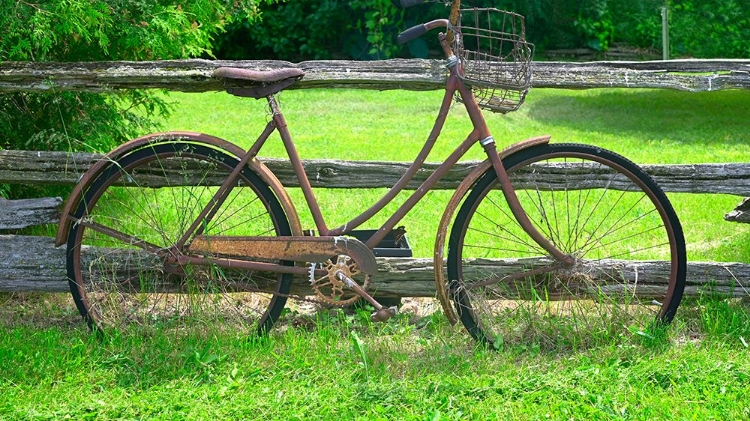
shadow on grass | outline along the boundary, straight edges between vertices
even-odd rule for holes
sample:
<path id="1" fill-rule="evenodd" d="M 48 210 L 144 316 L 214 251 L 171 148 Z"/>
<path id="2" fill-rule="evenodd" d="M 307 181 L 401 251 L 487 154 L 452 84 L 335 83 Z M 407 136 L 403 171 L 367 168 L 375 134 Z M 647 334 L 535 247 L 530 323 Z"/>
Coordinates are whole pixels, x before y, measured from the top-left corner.
<path id="1" fill-rule="evenodd" d="M 422 373 L 448 378 L 456 373 L 471 373 L 477 364 L 491 368 L 539 357 L 549 361 L 576 355 L 610 355 L 617 359 L 625 359 L 643 354 L 657 356 L 678 344 L 671 327 L 649 337 L 633 336 L 613 336 L 578 347 L 571 347 L 565 337 L 549 342 L 522 337 L 507 341 L 498 352 L 480 347 L 460 327 L 450 327 L 441 313 L 412 318 L 405 313 L 384 324 L 373 324 L 368 321 L 369 309 L 356 312 L 327 312 L 305 317 L 302 324 L 299 316 L 289 314 L 269 337 L 261 338 L 225 329 L 192 329 L 148 334 L 128 333 L 100 341 L 87 331 L 82 321 L 75 327 L 38 323 L 17 328 L 9 326 L 0 330 L 7 353 L 0 352 L 0 366 L 8 378 L 20 382 L 46 381 L 75 372 L 80 373 L 80 379 L 72 378 L 71 382 L 88 382 L 92 375 L 101 383 L 128 389 L 158 388 L 179 383 L 192 384 L 234 385 L 235 371 L 239 366 L 242 384 L 249 387 L 279 376 L 316 376 L 321 367 L 337 366 L 354 380 L 366 381 L 370 378 L 416 377 Z M 723 325 L 727 318 L 736 319 L 735 326 L 742 327 L 748 318 L 739 318 L 735 308 L 726 308 L 719 302 L 715 311 L 692 314 L 691 319 L 704 319 L 699 325 Z M 45 318 L 45 296 L 28 297 L 24 303 L 30 313 L 42 308 L 38 320 Z M 699 338 L 712 329 L 698 329 Z"/>
<path id="2" fill-rule="evenodd" d="M 599 132 L 604 131 L 620 135 L 637 135 L 642 138 L 653 139 L 669 139 L 691 144 L 713 145 L 742 144 L 750 141 L 748 121 L 750 117 L 750 90 L 738 90 L 698 93 L 649 89 L 640 90 L 608 89 L 598 89 L 564 95 L 543 95 L 528 103 L 528 118 L 547 124 L 557 125 L 584 132 Z"/>

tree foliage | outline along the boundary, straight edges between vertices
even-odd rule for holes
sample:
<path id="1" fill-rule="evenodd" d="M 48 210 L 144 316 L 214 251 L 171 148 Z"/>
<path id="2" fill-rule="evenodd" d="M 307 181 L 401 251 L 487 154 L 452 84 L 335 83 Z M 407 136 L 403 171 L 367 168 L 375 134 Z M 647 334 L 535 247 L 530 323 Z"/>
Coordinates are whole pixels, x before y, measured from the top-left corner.
<path id="1" fill-rule="evenodd" d="M 690 56 L 702 58 L 735 58 L 750 57 L 750 0 L 474 0 L 461 3 L 473 7 L 494 7 L 521 13 L 527 17 L 527 38 L 537 46 L 537 51 L 586 47 L 605 52 L 614 44 L 619 43 L 661 51 L 661 8 L 667 6 L 670 10 L 670 27 L 673 56 Z M 229 26 L 227 34 L 218 38 L 217 56 L 223 58 L 246 59 L 281 59 L 295 61 L 311 59 L 377 59 L 397 57 L 415 57 L 440 56 L 441 52 L 434 37 L 425 36 L 404 46 L 396 45 L 395 40 L 398 33 L 413 25 L 448 16 L 446 4 L 442 1 L 434 1 L 404 10 L 398 8 L 389 0 L 296 0 L 261 6 L 264 19 L 259 23 L 238 22 Z"/>
<path id="2" fill-rule="evenodd" d="M 367 59 L 380 59 L 393 57 L 400 50 L 393 41 L 402 27 L 403 10 L 398 8 L 389 0 L 355 0 L 351 1 L 329 0 L 292 0 L 267 5 L 262 8 L 263 22 L 239 21 L 229 27 L 226 35 L 218 38 L 216 55 L 221 58 L 277 58 L 294 61 L 309 59 L 337 59 L 344 58 Z"/>
<path id="3" fill-rule="evenodd" d="M 0 61 L 60 61 L 139 60 L 178 59 L 210 54 L 214 38 L 236 19 L 253 22 L 259 17 L 258 5 L 274 0 L 197 0 L 180 3 L 162 0 L 107 0 L 101 1 L 79 0 L 0 0 Z M 168 105 L 156 93 L 147 91 L 126 91 L 110 94 L 52 92 L 43 94 L 17 93 L 0 95 L 0 148 L 43 150 L 90 150 L 105 151 L 139 134 L 156 128 L 151 116 L 168 113 Z"/>
<path id="4" fill-rule="evenodd" d="M 714 0 L 708 1 L 686 0 L 673 0 L 671 4 L 670 25 L 671 49 L 672 55 L 705 58 L 722 57 L 733 58 L 750 58 L 750 0 Z"/>

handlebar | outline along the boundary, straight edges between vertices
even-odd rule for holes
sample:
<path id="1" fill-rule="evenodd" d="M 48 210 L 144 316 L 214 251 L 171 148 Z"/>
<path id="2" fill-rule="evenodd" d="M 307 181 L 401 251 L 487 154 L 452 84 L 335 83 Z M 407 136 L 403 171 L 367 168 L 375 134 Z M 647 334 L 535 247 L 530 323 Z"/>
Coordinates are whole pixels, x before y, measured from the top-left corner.
<path id="1" fill-rule="evenodd" d="M 453 27 L 457 25 L 460 18 L 460 8 L 461 0 L 453 0 L 449 19 L 438 19 L 427 23 L 414 26 L 399 34 L 397 41 L 399 44 L 403 44 L 421 36 L 429 30 L 439 27 L 443 27 L 448 28 L 447 34 L 441 43 L 446 54 L 449 58 L 452 54 L 450 45 L 453 43 L 454 39 Z M 401 6 L 405 8 L 417 5 L 427 0 L 400 0 Z"/>
<path id="2" fill-rule="evenodd" d="M 449 21 L 446 19 L 438 19 L 426 23 L 417 25 L 410 28 L 398 35 L 397 41 L 399 44 L 403 44 L 414 39 L 435 28 L 442 27 L 449 28 Z M 406 1 L 408 0 L 401 0 Z"/>

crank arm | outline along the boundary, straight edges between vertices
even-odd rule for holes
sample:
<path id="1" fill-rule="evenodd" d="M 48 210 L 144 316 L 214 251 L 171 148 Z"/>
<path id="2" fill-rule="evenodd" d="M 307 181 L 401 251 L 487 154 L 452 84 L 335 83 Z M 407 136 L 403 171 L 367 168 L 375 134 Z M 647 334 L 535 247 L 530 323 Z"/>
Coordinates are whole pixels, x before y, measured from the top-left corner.
<path id="1" fill-rule="evenodd" d="M 307 237 L 303 236 L 258 237 L 242 236 L 215 236 L 201 235 L 195 237 L 186 250 L 190 253 L 206 253 L 215 255 L 230 256 L 254 259 L 283 260 L 302 262 L 322 262 L 338 255 L 347 255 L 356 263 L 360 271 L 373 277 L 377 272 L 377 264 L 373 252 L 362 242 L 352 237 L 336 236 Z"/>
<path id="2" fill-rule="evenodd" d="M 373 322 L 383 322 L 388 320 L 398 312 L 398 308 L 395 306 L 386 308 L 380 304 L 380 303 L 353 280 L 346 275 L 341 271 L 336 271 L 335 276 L 344 283 L 347 287 L 351 289 L 375 307 L 376 311 L 370 315 Z"/>

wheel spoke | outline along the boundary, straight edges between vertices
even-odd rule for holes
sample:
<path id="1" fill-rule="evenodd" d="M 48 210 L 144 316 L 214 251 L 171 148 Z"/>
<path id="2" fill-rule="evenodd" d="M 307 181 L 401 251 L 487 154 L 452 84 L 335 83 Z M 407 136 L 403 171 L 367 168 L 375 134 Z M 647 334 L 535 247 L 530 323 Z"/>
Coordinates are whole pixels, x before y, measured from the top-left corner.
<path id="1" fill-rule="evenodd" d="M 212 201 L 222 177 L 227 177 L 237 162 L 237 158 L 207 146 L 178 142 L 165 142 L 132 152 L 113 164 L 114 169 L 100 173 L 84 198 L 89 207 L 79 210 L 70 234 L 75 240 L 69 254 L 69 273 L 79 287 L 72 291 L 85 317 L 90 317 L 95 327 L 103 330 L 153 326 L 183 326 L 191 322 L 212 323 L 236 329 L 249 328 L 266 332 L 280 315 L 291 285 L 291 275 L 275 275 L 270 279 L 260 272 L 223 268 L 211 263 L 212 257 L 199 264 L 178 264 L 181 251 L 173 246 Z M 246 167 L 238 176 L 242 187 L 234 190 L 202 227 L 214 235 L 291 235 L 289 224 L 277 199 L 261 178 Z M 267 292 L 259 293 L 261 283 Z M 190 261 L 204 256 L 192 256 Z"/>
<path id="2" fill-rule="evenodd" d="M 583 346 L 603 334 L 626 338 L 633 332 L 645 332 L 655 323 L 669 321 L 678 305 L 684 285 L 685 255 L 681 227 L 666 197 L 647 175 L 627 160 L 599 148 L 564 144 L 538 146 L 515 153 L 504 160 L 511 183 L 519 188 L 517 195 L 529 219 L 538 231 L 557 247 L 572 258 L 570 262 L 557 262 L 530 239 L 514 218 L 496 198 L 496 176 L 492 172 L 480 180 L 469 194 L 456 215 L 447 261 L 452 294 L 459 319 L 475 338 L 487 342 L 531 339 L 555 347 Z M 639 260 L 659 260 L 668 266 L 668 272 L 638 273 Z M 676 292 L 666 301 L 669 288 Z"/>

